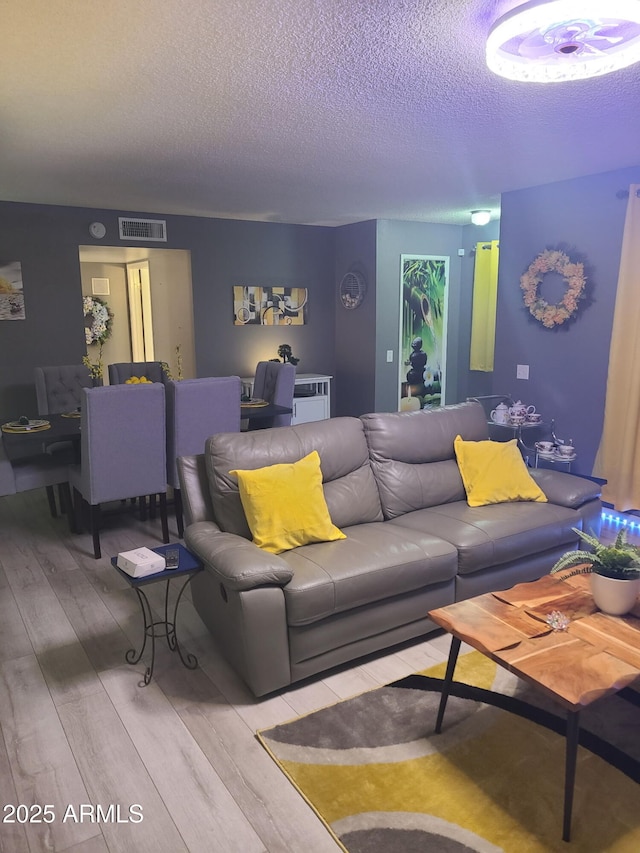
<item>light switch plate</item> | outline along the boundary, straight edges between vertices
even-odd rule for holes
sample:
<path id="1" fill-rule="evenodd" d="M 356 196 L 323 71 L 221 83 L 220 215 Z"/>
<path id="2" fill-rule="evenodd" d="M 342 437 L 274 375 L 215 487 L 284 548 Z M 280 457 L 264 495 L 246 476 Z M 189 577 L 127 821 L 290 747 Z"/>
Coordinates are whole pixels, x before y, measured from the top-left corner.
<path id="1" fill-rule="evenodd" d="M 386 353 L 386 359 L 387 363 L 392 363 L 393 361 L 393 350 L 387 350 Z"/>
<path id="2" fill-rule="evenodd" d="M 516 379 L 522 379 L 529 380 L 529 365 L 517 364 Z"/>

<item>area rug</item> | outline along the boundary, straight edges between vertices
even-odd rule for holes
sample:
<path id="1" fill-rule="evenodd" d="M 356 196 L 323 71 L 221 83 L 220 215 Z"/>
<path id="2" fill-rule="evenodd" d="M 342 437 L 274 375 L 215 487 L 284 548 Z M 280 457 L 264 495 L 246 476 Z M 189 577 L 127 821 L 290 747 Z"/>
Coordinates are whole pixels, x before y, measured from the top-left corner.
<path id="1" fill-rule="evenodd" d="M 574 799 L 571 843 L 561 841 L 564 788 L 564 746 L 562 712 L 549 700 L 477 652 L 460 657 L 440 736 L 433 733 L 445 664 L 259 733 L 258 738 L 348 853 L 462 853 L 468 851 L 522 853 L 626 851 L 637 853 L 640 845 L 640 694 L 634 690 L 600 700 L 581 712 L 581 744 L 579 748 Z M 519 713 L 534 715 L 538 723 Z"/>

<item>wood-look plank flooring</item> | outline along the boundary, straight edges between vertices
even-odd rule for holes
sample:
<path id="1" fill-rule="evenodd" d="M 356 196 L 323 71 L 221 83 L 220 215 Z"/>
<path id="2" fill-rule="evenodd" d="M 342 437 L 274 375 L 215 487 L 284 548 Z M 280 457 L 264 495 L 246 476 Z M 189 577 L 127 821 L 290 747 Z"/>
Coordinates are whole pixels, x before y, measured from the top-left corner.
<path id="1" fill-rule="evenodd" d="M 129 508 L 105 514 L 101 560 L 93 560 L 90 535 L 70 535 L 65 517 L 51 518 L 43 489 L 0 499 L 0 825 L 0 850 L 9 853 L 64 851 L 75 853 L 212 853 L 299 853 L 323 853 L 340 849 L 327 830 L 255 738 L 255 732 L 381 685 L 446 659 L 450 641 L 443 634 L 337 670 L 257 701 L 225 662 L 186 594 L 179 609 L 178 630 L 184 648 L 198 657 L 199 667 L 191 672 L 160 641 L 153 680 L 147 688 L 138 686 L 145 667 L 125 664 L 125 652 L 141 643 L 142 621 L 135 593 L 110 565 L 110 556 L 131 547 L 161 545 L 160 521 L 142 523 Z M 17 805 L 50 807 L 53 822 L 5 822 Z M 160 615 L 162 585 L 145 587 L 155 609 Z M 174 518 L 169 522 L 172 540 L 178 539 Z M 95 819 L 98 804 L 103 812 Z"/>

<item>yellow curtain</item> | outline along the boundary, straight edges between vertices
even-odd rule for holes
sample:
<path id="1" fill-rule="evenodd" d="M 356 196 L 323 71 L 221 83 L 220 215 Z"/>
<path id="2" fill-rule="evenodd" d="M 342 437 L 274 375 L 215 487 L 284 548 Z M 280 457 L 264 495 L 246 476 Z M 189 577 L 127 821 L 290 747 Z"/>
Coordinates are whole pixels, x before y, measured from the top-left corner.
<path id="1" fill-rule="evenodd" d="M 640 247 L 640 185 L 631 185 L 630 190 L 623 239 L 610 348 L 603 432 L 593 471 L 594 475 L 608 480 L 602 492 L 603 499 L 620 511 L 640 508 Z"/>
<path id="2" fill-rule="evenodd" d="M 476 244 L 473 293 L 470 358 L 470 369 L 488 372 L 493 371 L 494 359 L 499 250 L 499 242 L 495 240 L 490 242 L 485 241 Z"/>

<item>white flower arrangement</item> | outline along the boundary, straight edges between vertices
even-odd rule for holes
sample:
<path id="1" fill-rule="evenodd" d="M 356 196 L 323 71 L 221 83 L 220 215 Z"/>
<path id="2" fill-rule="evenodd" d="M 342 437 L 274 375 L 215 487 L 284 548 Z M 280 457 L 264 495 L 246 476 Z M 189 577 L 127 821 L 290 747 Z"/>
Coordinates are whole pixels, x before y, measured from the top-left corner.
<path id="1" fill-rule="evenodd" d="M 111 335 L 113 320 L 113 314 L 106 303 L 97 297 L 93 296 L 83 296 L 83 316 L 91 318 L 91 322 L 85 326 L 85 339 L 87 346 L 94 344 L 99 346 L 97 361 L 92 362 L 88 354 L 82 358 L 83 364 L 88 368 L 92 379 L 102 380 L 103 374 L 102 347 Z"/>
<path id="2" fill-rule="evenodd" d="M 98 343 L 103 344 L 111 335 L 113 319 L 113 314 L 104 301 L 94 296 L 83 296 L 83 313 L 85 318 L 91 317 L 91 322 L 85 328 L 85 337 L 87 345 Z"/>

